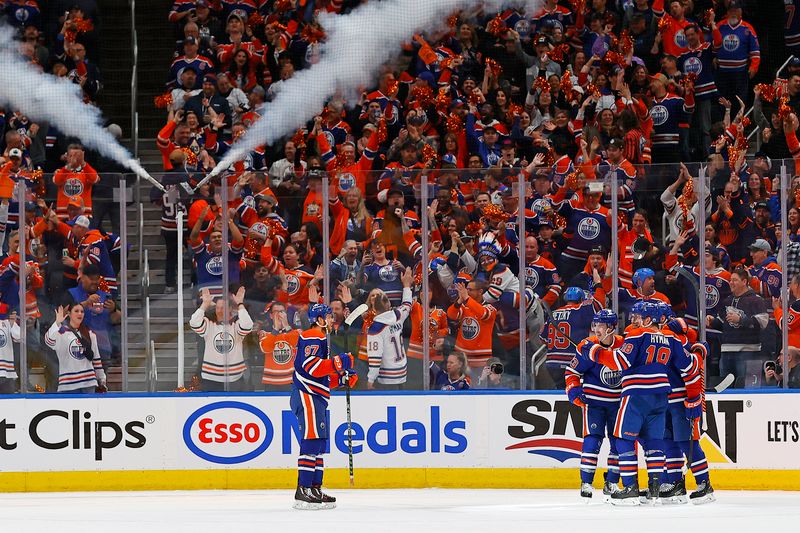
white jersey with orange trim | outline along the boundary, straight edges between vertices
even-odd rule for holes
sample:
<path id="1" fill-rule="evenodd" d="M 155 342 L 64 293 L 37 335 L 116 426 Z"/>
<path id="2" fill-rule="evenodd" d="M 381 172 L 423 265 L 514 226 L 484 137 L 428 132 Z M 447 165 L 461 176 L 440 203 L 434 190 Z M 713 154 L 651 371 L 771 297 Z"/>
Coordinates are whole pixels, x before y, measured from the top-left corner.
<path id="1" fill-rule="evenodd" d="M 402 292 L 402 302 L 399 307 L 377 315 L 368 330 L 367 339 L 367 349 L 369 365 L 368 380 L 371 384 L 376 382 L 386 385 L 396 385 L 405 383 L 407 375 L 407 356 L 403 343 L 402 334 L 403 324 L 411 312 L 412 294 L 411 289 L 406 287 Z"/>
<path id="2" fill-rule="evenodd" d="M 201 306 L 192 315 L 189 322 L 190 327 L 205 340 L 205 347 L 201 372 L 201 377 L 206 380 L 218 382 L 235 382 L 242 377 L 246 366 L 243 355 L 243 338 L 252 331 L 253 321 L 244 306 L 240 306 L 238 310 L 238 320 L 226 325 L 222 323 L 213 322 L 204 316 L 205 311 Z"/>

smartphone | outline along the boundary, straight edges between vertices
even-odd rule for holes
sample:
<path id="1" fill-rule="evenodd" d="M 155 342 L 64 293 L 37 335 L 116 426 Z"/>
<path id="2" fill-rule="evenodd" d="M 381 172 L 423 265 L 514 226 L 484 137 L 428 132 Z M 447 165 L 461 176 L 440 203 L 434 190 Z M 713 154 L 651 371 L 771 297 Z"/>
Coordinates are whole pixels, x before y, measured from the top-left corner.
<path id="1" fill-rule="evenodd" d="M 765 373 L 767 370 L 771 370 L 775 371 L 776 370 L 776 366 L 775 362 L 771 361 L 768 361 L 764 363 L 764 367 Z"/>

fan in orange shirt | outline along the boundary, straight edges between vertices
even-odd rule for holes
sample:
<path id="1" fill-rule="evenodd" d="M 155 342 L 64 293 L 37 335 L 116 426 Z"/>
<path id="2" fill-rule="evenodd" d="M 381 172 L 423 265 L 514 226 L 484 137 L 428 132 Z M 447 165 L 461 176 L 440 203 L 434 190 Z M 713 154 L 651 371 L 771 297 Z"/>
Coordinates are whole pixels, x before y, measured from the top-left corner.
<path id="1" fill-rule="evenodd" d="M 85 155 L 83 147 L 79 144 L 70 144 L 67 151 L 67 165 L 57 170 L 53 176 L 53 182 L 58 188 L 56 209 L 60 219 L 65 221 L 67 214 L 67 205 L 70 196 L 78 196 L 82 198 L 84 205 L 84 214 L 88 216 L 92 215 L 92 188 L 99 180 L 99 175 L 84 159 Z"/>

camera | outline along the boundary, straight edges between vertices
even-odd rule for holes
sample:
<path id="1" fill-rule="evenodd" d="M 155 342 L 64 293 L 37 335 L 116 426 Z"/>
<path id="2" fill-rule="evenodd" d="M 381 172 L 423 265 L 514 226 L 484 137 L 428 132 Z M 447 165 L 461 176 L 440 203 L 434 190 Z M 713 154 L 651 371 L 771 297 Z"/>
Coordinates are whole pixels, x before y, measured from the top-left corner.
<path id="1" fill-rule="evenodd" d="M 768 361 L 764 363 L 764 369 L 765 371 L 770 370 L 776 371 L 776 366 L 775 362 L 771 361 Z"/>
<path id="2" fill-rule="evenodd" d="M 490 369 L 491 372 L 498 375 L 502 375 L 504 372 L 504 366 L 503 364 L 498 362 L 499 363 L 495 363 L 491 364 Z"/>

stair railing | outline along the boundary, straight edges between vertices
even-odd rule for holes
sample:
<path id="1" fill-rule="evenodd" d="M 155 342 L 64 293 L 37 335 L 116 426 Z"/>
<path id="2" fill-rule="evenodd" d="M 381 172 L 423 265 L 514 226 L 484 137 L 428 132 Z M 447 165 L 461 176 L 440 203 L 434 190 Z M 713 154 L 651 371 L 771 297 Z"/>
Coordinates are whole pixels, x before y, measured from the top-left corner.
<path id="1" fill-rule="evenodd" d="M 144 262 L 142 268 L 141 287 L 143 307 L 143 321 L 147 384 L 147 388 L 148 392 L 155 392 L 156 388 L 157 374 L 154 345 L 151 341 L 150 320 L 150 301 L 149 288 L 150 282 L 149 259 L 148 250 L 144 250 Z"/>
<path id="2" fill-rule="evenodd" d="M 132 59 L 131 84 L 131 131 L 132 145 L 134 158 L 139 158 L 139 148 L 138 113 L 137 107 L 138 103 L 138 40 L 136 28 L 136 13 L 135 0 L 129 0 L 131 23 L 131 47 L 133 56 Z"/>

